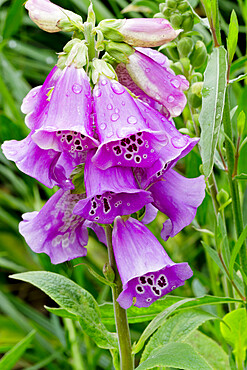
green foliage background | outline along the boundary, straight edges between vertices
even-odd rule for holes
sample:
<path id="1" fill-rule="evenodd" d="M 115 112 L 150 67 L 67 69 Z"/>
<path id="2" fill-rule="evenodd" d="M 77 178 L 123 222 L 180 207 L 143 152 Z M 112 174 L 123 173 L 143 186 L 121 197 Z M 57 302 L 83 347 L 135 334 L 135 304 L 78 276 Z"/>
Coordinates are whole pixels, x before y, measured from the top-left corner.
<path id="1" fill-rule="evenodd" d="M 111 300 L 110 287 L 102 284 L 92 276 L 85 265 L 77 265 L 85 262 L 100 274 L 107 259 L 106 247 L 98 242 L 92 231 L 90 235 L 87 257 L 55 266 L 51 264 L 47 256 L 33 253 L 19 234 L 18 227 L 22 213 L 40 209 L 56 189 L 49 189 L 19 171 L 13 163 L 8 161 L 0 151 L 0 356 L 22 341 L 24 337 L 34 329 L 35 335 L 31 343 L 29 337 L 20 348 L 20 355 L 13 364 L 13 369 L 46 369 L 51 370 L 68 369 L 113 369 L 110 354 L 96 346 L 92 340 L 81 330 L 77 322 L 67 318 L 61 319 L 44 309 L 44 305 L 54 307 L 54 302 L 39 290 L 27 283 L 9 279 L 10 273 L 41 270 L 59 273 L 70 278 L 92 294 L 100 305 Z M 29 18 L 23 6 L 23 0 L 0 1 L 0 142 L 13 139 L 22 140 L 28 133 L 20 107 L 22 100 L 32 87 L 42 84 L 50 70 L 56 62 L 56 53 L 60 52 L 71 36 L 64 33 L 48 34 L 39 29 Z M 177 262 L 188 261 L 194 272 L 194 276 L 182 287 L 175 291 L 176 296 L 187 297 L 197 297 L 207 294 L 225 297 L 226 277 L 219 268 L 201 242 L 214 248 L 213 235 L 215 231 L 212 202 L 208 194 L 198 210 L 196 219 L 174 238 L 164 243 L 160 237 L 160 233 L 165 216 L 159 214 L 157 219 L 149 226 L 153 233 L 165 247 L 172 259 Z M 219 4 L 223 41 L 226 37 L 231 9 L 236 9 L 240 25 L 239 43 L 237 49 L 237 58 L 233 63 L 230 77 L 234 78 L 246 70 L 245 41 L 246 29 L 240 6 L 242 2 L 220 0 Z M 218 321 L 208 321 L 204 323 L 203 318 L 199 323 L 200 331 L 194 333 L 190 340 L 193 346 L 201 341 L 200 336 L 204 334 L 220 343 L 224 351 L 222 363 L 215 365 L 217 369 L 230 368 L 225 359 L 228 352 L 228 347 L 221 334 Z M 94 0 L 94 8 L 98 22 L 105 18 L 121 18 L 125 16 L 120 11 L 130 3 L 124 0 L 112 0 L 104 1 Z M 237 137 L 236 120 L 238 114 L 242 109 L 247 115 L 247 86 L 242 82 L 233 84 L 231 94 L 231 106 L 239 106 L 233 119 L 235 139 Z M 178 166 L 179 171 L 189 177 L 200 176 L 199 168 L 201 161 L 199 152 L 196 147 Z M 82 15 L 85 21 L 89 0 L 64 0 L 55 3 Z M 148 1 L 134 1 L 134 5 L 151 7 L 150 13 L 138 13 L 136 7 L 125 15 L 129 17 L 150 16 L 158 11 L 158 2 Z M 147 324 L 146 320 L 134 320 L 131 329 L 132 340 L 137 341 Z M 234 304 L 227 305 L 207 305 L 204 311 L 223 317 Z M 233 246 L 234 234 L 231 209 L 229 205 L 225 210 L 225 215 L 230 246 Z M 247 198 L 246 181 L 240 181 L 243 208 L 244 224 L 247 224 Z M 226 176 L 217 165 L 215 173 L 219 188 L 229 191 Z M 239 162 L 239 173 L 247 173 L 247 145 L 241 152 Z M 187 106 L 181 118 L 176 119 L 177 126 L 184 129 L 189 120 L 189 111 Z M 213 48 L 209 32 L 204 29 L 204 40 L 209 52 Z M 199 14 L 203 15 L 203 9 L 197 0 L 189 1 Z M 113 322 L 107 324 L 108 330 L 114 330 Z M 243 136 L 247 134 L 247 124 Z M 164 308 L 166 300 L 161 302 Z"/>

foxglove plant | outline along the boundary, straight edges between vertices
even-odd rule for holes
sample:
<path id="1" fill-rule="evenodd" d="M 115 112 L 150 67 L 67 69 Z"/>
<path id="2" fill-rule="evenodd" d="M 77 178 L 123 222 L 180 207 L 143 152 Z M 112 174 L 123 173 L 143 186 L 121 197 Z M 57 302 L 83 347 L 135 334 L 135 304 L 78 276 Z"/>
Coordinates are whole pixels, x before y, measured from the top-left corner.
<path id="1" fill-rule="evenodd" d="M 31 17 L 39 27 L 49 32 L 76 30 L 75 34 L 59 55 L 58 62 L 46 79 L 43 85 L 32 89 L 24 99 L 21 109 L 26 115 L 25 122 L 30 131 L 29 136 L 20 142 L 12 140 L 3 144 L 3 151 L 7 158 L 14 161 L 19 169 L 51 188 L 56 185 L 60 188 L 39 212 L 25 213 L 19 228 L 27 243 L 35 252 L 48 254 L 54 264 L 85 256 L 88 239 L 87 227 L 92 228 L 108 248 L 110 264 L 116 277 L 112 285 L 122 368 L 131 370 L 133 366 L 129 347 L 130 343 L 125 310 L 134 303 L 138 307 L 148 307 L 151 303 L 180 286 L 193 275 L 188 263 L 174 263 L 168 256 L 163 247 L 144 224 L 153 221 L 158 209 L 170 218 L 165 221 L 161 235 L 164 240 L 174 236 L 192 221 L 204 197 L 205 186 L 203 176 L 193 179 L 185 179 L 173 169 L 179 159 L 185 156 L 199 140 L 182 134 L 177 130 L 171 117 L 179 116 L 187 103 L 184 92 L 190 85 L 183 75 L 176 75 L 169 67 L 169 61 L 163 54 L 151 49 L 175 38 L 181 31 L 175 31 L 167 20 L 157 19 L 105 20 L 95 27 L 94 15 L 91 6 L 87 22 L 82 23 L 80 17 L 62 9 L 46 0 L 28 0 L 25 5 Z M 101 59 L 97 58 L 99 51 L 107 51 Z M 102 237 L 102 224 L 105 228 L 106 238 Z M 140 215 L 144 209 L 145 213 L 142 221 Z M 154 33 L 149 33 L 149 27 L 153 27 Z M 79 174 L 80 186 L 75 180 Z M 124 330 L 127 334 L 123 340 Z"/>

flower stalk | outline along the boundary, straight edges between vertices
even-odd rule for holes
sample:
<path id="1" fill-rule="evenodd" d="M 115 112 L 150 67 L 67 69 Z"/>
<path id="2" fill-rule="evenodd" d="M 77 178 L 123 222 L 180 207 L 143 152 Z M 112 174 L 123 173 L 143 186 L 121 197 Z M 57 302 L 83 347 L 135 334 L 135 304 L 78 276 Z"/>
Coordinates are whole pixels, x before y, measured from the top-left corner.
<path id="1" fill-rule="evenodd" d="M 121 307 L 117 301 L 117 299 L 122 289 L 122 284 L 119 273 L 117 268 L 113 251 L 112 242 L 112 229 L 111 225 L 105 225 L 105 232 L 107 241 L 107 245 L 109 261 L 110 266 L 114 270 L 115 274 L 115 279 L 114 283 L 117 284 L 112 289 L 114 311 L 116 326 L 118 337 L 120 357 L 120 366 L 121 370 L 130 370 L 134 369 L 134 359 L 132 355 L 130 333 L 127 319 L 127 315 L 126 310 Z"/>

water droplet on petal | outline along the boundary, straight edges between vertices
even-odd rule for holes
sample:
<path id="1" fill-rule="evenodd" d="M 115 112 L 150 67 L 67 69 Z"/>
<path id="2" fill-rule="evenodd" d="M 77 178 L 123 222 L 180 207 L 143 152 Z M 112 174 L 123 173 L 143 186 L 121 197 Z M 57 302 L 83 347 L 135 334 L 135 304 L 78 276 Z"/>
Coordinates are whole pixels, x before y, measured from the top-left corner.
<path id="1" fill-rule="evenodd" d="M 82 91 L 82 86 L 79 84 L 75 83 L 74 85 L 73 83 L 72 90 L 75 94 L 80 94 Z"/>
<path id="2" fill-rule="evenodd" d="M 186 146 L 187 142 L 188 142 L 188 138 L 185 136 L 176 136 L 171 139 L 171 141 L 172 145 L 176 148 L 181 148 L 185 146 Z"/>
<path id="3" fill-rule="evenodd" d="M 115 113 L 111 115 L 111 120 L 115 122 L 116 121 L 120 118 L 119 114 L 115 114 Z"/>
<path id="4" fill-rule="evenodd" d="M 173 107 L 171 110 L 170 108 L 170 112 L 173 116 L 177 117 L 176 116 L 180 115 L 180 114 L 182 110 L 179 106 L 177 106 Z"/>
<path id="5" fill-rule="evenodd" d="M 176 88 L 179 88 L 180 87 L 180 83 L 179 80 L 175 79 L 174 79 L 172 80 L 171 81 L 171 85 Z"/>
<path id="6" fill-rule="evenodd" d="M 107 84 L 107 80 L 103 79 L 101 82 L 101 85 L 105 86 Z"/>
<path id="7" fill-rule="evenodd" d="M 170 103 L 174 102 L 175 98 L 171 95 L 169 95 L 167 99 L 168 103 Z"/>
<path id="8" fill-rule="evenodd" d="M 98 98 L 99 97 L 101 96 L 101 92 L 100 88 L 98 88 L 94 90 L 94 96 Z"/>
<path id="9" fill-rule="evenodd" d="M 146 68 L 145 71 L 147 73 L 148 73 L 152 70 L 150 68 Z"/>
<path id="10" fill-rule="evenodd" d="M 114 111 L 116 112 L 114 113 L 119 113 L 119 109 L 117 108 L 116 107 Z"/>
<path id="11" fill-rule="evenodd" d="M 137 122 L 137 120 L 135 116 L 129 116 L 127 120 L 128 123 L 131 124 L 136 124 Z"/>
<path id="12" fill-rule="evenodd" d="M 105 130 L 107 126 L 105 123 L 101 123 L 100 128 L 100 129 Z"/>
<path id="13" fill-rule="evenodd" d="M 112 104 L 108 104 L 107 107 L 108 110 L 112 110 L 113 108 Z"/>
<path id="14" fill-rule="evenodd" d="M 120 84 L 118 83 L 114 83 L 113 85 L 112 83 L 111 89 L 112 87 L 112 91 L 118 95 L 119 95 L 125 92 L 125 88 Z"/>

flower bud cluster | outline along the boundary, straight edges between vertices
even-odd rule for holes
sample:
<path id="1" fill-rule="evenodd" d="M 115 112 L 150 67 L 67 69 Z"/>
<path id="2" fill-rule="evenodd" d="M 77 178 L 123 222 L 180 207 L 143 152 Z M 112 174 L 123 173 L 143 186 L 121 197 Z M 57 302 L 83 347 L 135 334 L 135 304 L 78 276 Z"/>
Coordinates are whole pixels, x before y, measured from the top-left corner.
<path id="1" fill-rule="evenodd" d="M 187 263 L 175 264 L 167 255 L 163 248 L 144 224 L 154 220 L 159 210 L 168 216 L 160 235 L 165 241 L 176 234 L 192 221 L 204 197 L 205 186 L 203 176 L 193 179 L 186 179 L 172 169 L 178 160 L 186 155 L 197 144 L 198 139 L 184 135 L 177 130 L 172 119 L 181 114 L 186 104 L 185 90 L 189 89 L 189 83 L 183 75 L 175 74 L 167 57 L 149 46 L 157 46 L 174 39 L 179 33 L 165 19 L 105 20 L 95 27 L 95 17 L 90 6 L 87 22 L 81 25 L 68 16 L 71 25 L 79 28 L 83 38 L 75 37 L 65 45 L 56 65 L 48 75 L 43 85 L 33 88 L 24 99 L 21 109 L 26 116 L 25 122 L 30 131 L 29 135 L 20 142 L 13 140 L 4 143 L 2 148 L 6 158 L 14 161 L 19 169 L 51 188 L 56 185 L 60 188 L 50 199 L 40 212 L 24 214 L 19 230 L 32 249 L 38 253 L 44 252 L 50 256 L 52 263 L 60 263 L 86 254 L 86 247 L 88 240 L 88 226 L 94 230 L 101 242 L 105 243 L 102 224 L 114 224 L 113 243 L 115 256 L 124 288 L 118 301 L 125 309 L 132 304 L 134 297 L 137 307 L 148 306 L 157 299 L 183 284 L 193 274 Z M 32 17 L 43 3 L 40 19 L 35 18 L 35 22 L 50 33 L 63 23 L 65 11 L 46 0 L 28 0 L 26 6 Z M 181 38 L 178 44 L 179 53 L 192 54 L 191 39 Z M 43 27 L 43 15 L 50 8 L 49 21 L 54 17 L 53 22 Z M 201 83 L 196 81 L 191 89 L 193 94 L 200 95 Z M 145 213 L 142 222 L 133 218 L 143 209 Z M 95 45 L 106 52 L 100 60 Z M 175 6 L 172 1 L 167 1 L 168 7 Z M 154 32 L 150 34 L 150 26 Z"/>

